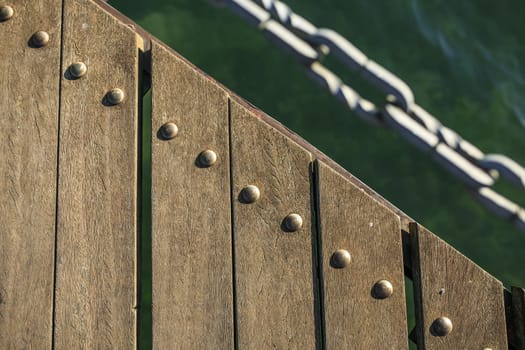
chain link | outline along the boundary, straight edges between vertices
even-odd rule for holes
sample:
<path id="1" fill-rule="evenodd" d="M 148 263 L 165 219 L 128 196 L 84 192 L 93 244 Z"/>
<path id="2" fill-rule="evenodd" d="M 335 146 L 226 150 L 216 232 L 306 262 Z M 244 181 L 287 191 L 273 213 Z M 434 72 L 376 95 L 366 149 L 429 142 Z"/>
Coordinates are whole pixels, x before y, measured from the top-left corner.
<path id="1" fill-rule="evenodd" d="M 500 175 L 519 188 L 525 189 L 525 168 L 506 156 L 498 154 L 485 154 L 473 144 L 465 140 L 454 131 L 441 124 L 439 120 L 415 103 L 413 92 L 407 84 L 388 70 L 371 60 L 348 40 L 331 29 L 318 28 L 307 20 L 294 12 L 283 2 L 275 0 L 221 0 L 223 4 L 228 6 L 254 26 L 258 27 L 267 37 L 292 55 L 306 67 L 307 74 L 336 97 L 358 116 L 374 125 L 387 125 L 398 132 L 401 136 L 423 151 L 431 152 L 435 160 L 469 187 L 476 198 L 492 212 L 514 223 L 517 228 L 525 232 L 525 209 L 495 191 L 493 187 Z M 335 56 L 338 60 L 381 91 L 386 97 L 384 106 L 380 108 L 361 96 L 321 63 L 321 59 L 328 54 Z"/>

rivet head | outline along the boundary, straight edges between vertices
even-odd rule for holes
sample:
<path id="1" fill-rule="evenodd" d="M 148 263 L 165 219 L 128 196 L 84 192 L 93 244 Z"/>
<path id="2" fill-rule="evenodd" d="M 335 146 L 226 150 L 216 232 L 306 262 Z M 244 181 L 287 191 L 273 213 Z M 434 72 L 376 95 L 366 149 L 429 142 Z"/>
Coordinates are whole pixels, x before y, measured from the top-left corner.
<path id="1" fill-rule="evenodd" d="M 31 40 L 31 44 L 35 47 L 39 48 L 45 46 L 49 43 L 50 38 L 48 33 L 44 31 L 38 31 L 32 35 Z"/>
<path id="2" fill-rule="evenodd" d="M 0 7 L 0 22 L 9 20 L 14 15 L 14 11 L 12 7 L 6 5 Z"/>
<path id="3" fill-rule="evenodd" d="M 121 89 L 115 88 L 108 92 L 106 98 L 107 98 L 107 102 L 111 105 L 117 105 L 123 102 L 125 96 L 124 92 Z"/>
<path id="4" fill-rule="evenodd" d="M 431 326 L 431 333 L 435 336 L 444 336 L 449 335 L 453 328 L 453 325 L 450 319 L 446 317 L 440 317 L 433 322 Z"/>
<path id="5" fill-rule="evenodd" d="M 330 261 L 330 265 L 334 268 L 339 269 L 347 267 L 350 264 L 351 260 L 351 256 L 349 252 L 348 251 L 343 249 L 339 249 L 334 252 L 331 257 Z"/>
<path id="6" fill-rule="evenodd" d="M 83 77 L 87 72 L 87 66 L 82 62 L 76 62 L 72 64 L 71 64 L 68 70 L 72 77 L 76 79 Z"/>
<path id="7" fill-rule="evenodd" d="M 209 167 L 215 164 L 217 160 L 217 155 L 214 151 L 210 150 L 205 150 L 199 154 L 198 159 L 199 166 L 205 167 Z"/>
<path id="8" fill-rule="evenodd" d="M 239 199 L 242 203 L 249 204 L 256 202 L 260 197 L 260 191 L 258 187 L 254 185 L 248 185 L 241 190 L 239 197 Z"/>
<path id="9" fill-rule="evenodd" d="M 303 224 L 303 220 L 301 216 L 300 215 L 295 213 L 290 213 L 292 214 L 287 215 L 283 221 L 283 227 L 286 231 L 291 232 L 295 232 L 299 230 L 302 226 Z"/>
<path id="10" fill-rule="evenodd" d="M 372 293 L 373 297 L 377 299 L 385 299 L 389 297 L 393 294 L 393 285 L 387 280 L 381 280 L 377 282 L 376 282 L 374 286 L 373 285 Z"/>
<path id="11" fill-rule="evenodd" d="M 178 133 L 178 128 L 176 124 L 172 122 L 168 122 L 161 126 L 161 127 L 158 134 L 160 138 L 164 139 L 165 140 L 170 140 L 176 137 Z"/>

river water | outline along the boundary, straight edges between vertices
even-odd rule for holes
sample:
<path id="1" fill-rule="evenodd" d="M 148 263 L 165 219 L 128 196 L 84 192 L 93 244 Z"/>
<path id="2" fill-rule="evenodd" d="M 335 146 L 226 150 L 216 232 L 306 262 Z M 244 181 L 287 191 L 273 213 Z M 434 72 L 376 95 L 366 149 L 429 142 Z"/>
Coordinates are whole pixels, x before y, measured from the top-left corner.
<path id="1" fill-rule="evenodd" d="M 307 78 L 301 68 L 288 56 L 277 49 L 258 32 L 224 8 L 212 7 L 207 1 L 185 0 L 121 0 L 109 2 L 213 77 L 281 122 L 303 137 L 415 219 L 451 244 L 505 284 L 525 286 L 525 234 L 487 211 L 475 202 L 461 183 L 434 163 L 429 155 L 420 152 L 390 130 L 373 127 L 363 122 Z M 332 28 L 344 35 L 370 57 L 403 78 L 413 89 L 417 102 L 465 138 L 487 153 L 505 153 L 525 165 L 525 2 L 516 0 L 488 1 L 401 0 L 397 1 L 343 0 L 296 0 L 288 2 L 294 10 L 320 27 Z M 379 102 L 384 98 L 332 60 L 327 59 L 326 64 L 343 77 L 350 86 Z M 524 191 L 502 183 L 496 188 L 525 206 Z"/>

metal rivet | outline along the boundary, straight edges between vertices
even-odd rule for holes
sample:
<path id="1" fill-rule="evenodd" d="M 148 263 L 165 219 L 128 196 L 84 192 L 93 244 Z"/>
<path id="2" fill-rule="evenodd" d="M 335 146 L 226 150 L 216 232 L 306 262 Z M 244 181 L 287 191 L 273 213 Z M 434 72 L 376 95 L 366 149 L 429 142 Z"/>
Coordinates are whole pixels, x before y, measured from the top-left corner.
<path id="1" fill-rule="evenodd" d="M 203 167 L 209 167 L 215 164 L 217 160 L 217 155 L 214 151 L 210 150 L 205 150 L 199 154 L 198 161 L 199 165 Z"/>
<path id="2" fill-rule="evenodd" d="M 14 11 L 12 7 L 6 5 L 0 7 L 0 21 L 6 21 L 10 19 L 14 14 Z"/>
<path id="3" fill-rule="evenodd" d="M 381 280 L 377 282 L 376 282 L 372 290 L 372 294 L 374 298 L 381 299 L 385 299 L 389 297 L 393 294 L 393 285 L 387 280 Z"/>
<path id="4" fill-rule="evenodd" d="M 283 225 L 285 230 L 289 232 L 295 232 L 299 230 L 302 226 L 303 224 L 303 220 L 302 218 L 299 214 L 293 213 L 285 217 L 283 221 Z"/>
<path id="5" fill-rule="evenodd" d="M 121 103 L 124 100 L 125 96 L 124 92 L 121 89 L 115 88 L 113 89 L 107 93 L 107 102 L 112 105 L 117 105 Z"/>
<path id="6" fill-rule="evenodd" d="M 452 330 L 453 329 L 453 325 L 450 319 L 446 317 L 440 317 L 433 322 L 431 326 L 431 333 L 435 336 L 445 336 L 449 334 Z"/>
<path id="7" fill-rule="evenodd" d="M 176 137 L 178 133 L 178 128 L 176 124 L 172 122 L 167 122 L 160 128 L 159 133 L 160 138 L 164 139 L 165 140 L 170 140 Z"/>
<path id="8" fill-rule="evenodd" d="M 350 264 L 351 260 L 351 256 L 349 252 L 348 251 L 343 249 L 339 249 L 332 254 L 330 261 L 330 265 L 334 268 L 340 269 L 346 267 Z"/>
<path id="9" fill-rule="evenodd" d="M 68 70 L 72 77 L 76 79 L 83 77 L 87 72 L 87 66 L 82 62 L 76 62 L 72 64 L 71 64 Z"/>
<path id="10" fill-rule="evenodd" d="M 260 192 L 258 187 L 253 185 L 249 185 L 245 187 L 244 187 L 241 192 L 239 198 L 241 202 L 249 204 L 252 203 L 256 202 L 260 197 Z"/>
<path id="11" fill-rule="evenodd" d="M 39 48 L 40 47 L 46 46 L 49 42 L 50 38 L 48 33 L 44 31 L 39 31 L 35 33 L 34 33 L 32 37 L 31 38 L 31 44 L 35 47 Z"/>

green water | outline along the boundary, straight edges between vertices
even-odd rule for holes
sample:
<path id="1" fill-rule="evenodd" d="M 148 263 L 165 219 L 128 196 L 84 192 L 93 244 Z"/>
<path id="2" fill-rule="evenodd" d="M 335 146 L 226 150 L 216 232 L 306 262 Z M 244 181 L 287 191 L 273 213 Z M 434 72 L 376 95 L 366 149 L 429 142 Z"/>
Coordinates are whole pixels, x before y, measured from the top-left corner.
<path id="1" fill-rule="evenodd" d="M 411 216 L 444 239 L 508 286 L 513 285 L 525 286 L 525 234 L 487 211 L 472 199 L 462 184 L 434 163 L 428 154 L 423 154 L 390 130 L 371 127 L 349 112 L 331 96 L 308 79 L 294 60 L 276 48 L 254 29 L 227 10 L 214 7 L 205 1 L 177 0 L 116 0 L 109 2 L 186 57 L 210 75 L 296 132 Z M 361 0 L 301 1 L 288 1 L 295 10 L 319 26 L 335 29 L 348 38 L 370 57 L 402 77 L 413 89 L 416 101 L 461 135 L 488 153 L 504 153 L 525 165 L 525 25 L 525 2 L 516 0 L 455 2 L 439 0 L 414 0 L 380 1 Z M 326 64 L 343 76 L 348 84 L 368 97 L 372 90 L 329 59 Z M 525 205 L 525 192 L 503 183 L 496 187 L 521 205 Z M 145 290 L 145 307 L 150 301 L 149 291 Z"/>

